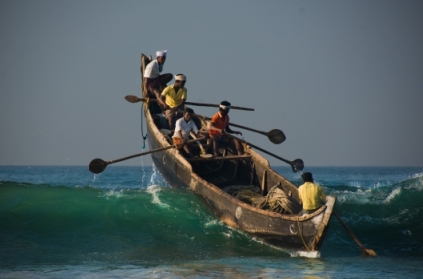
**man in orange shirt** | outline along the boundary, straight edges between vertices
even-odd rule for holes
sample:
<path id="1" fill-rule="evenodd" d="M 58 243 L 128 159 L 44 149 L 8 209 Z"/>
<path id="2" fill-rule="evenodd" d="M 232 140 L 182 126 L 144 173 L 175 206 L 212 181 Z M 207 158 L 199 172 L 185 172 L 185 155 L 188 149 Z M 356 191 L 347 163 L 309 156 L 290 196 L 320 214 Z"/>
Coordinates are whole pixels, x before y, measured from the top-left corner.
<path id="1" fill-rule="evenodd" d="M 211 139 L 212 143 L 213 151 L 214 156 L 221 156 L 218 150 L 219 146 L 219 143 L 231 144 L 234 148 L 238 155 L 242 155 L 241 144 L 237 141 L 227 137 L 224 135 L 226 132 L 232 134 L 242 135 L 242 133 L 238 131 L 233 131 L 229 126 L 229 116 L 228 114 L 232 104 L 227 101 L 222 101 L 219 107 L 219 111 L 211 118 L 209 130 L 209 135 Z"/>

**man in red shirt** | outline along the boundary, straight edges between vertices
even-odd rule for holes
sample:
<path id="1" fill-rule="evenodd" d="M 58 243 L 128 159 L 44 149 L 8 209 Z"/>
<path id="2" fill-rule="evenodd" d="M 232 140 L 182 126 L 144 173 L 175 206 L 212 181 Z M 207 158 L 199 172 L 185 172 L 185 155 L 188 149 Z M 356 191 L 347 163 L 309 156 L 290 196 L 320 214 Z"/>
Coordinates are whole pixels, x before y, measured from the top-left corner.
<path id="1" fill-rule="evenodd" d="M 221 156 L 218 150 L 219 146 L 219 143 L 231 144 L 234 148 L 238 155 L 242 155 L 242 150 L 241 144 L 237 141 L 224 135 L 226 133 L 241 135 L 242 137 L 242 132 L 232 130 L 229 126 L 229 118 L 228 114 L 232 104 L 227 101 L 222 101 L 219 107 L 219 111 L 211 118 L 209 130 L 209 135 L 211 139 L 212 143 L 213 151 L 214 156 Z"/>

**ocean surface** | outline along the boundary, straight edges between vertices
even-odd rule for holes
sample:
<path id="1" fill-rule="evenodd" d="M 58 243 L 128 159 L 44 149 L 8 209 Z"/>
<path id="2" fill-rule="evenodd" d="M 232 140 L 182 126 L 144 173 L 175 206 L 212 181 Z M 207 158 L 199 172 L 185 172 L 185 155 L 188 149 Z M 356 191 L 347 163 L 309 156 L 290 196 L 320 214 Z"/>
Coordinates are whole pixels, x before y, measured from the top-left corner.
<path id="1" fill-rule="evenodd" d="M 330 222 L 330 227 L 320 254 L 300 253 L 276 249 L 266 245 L 246 234 L 228 227 L 215 218 L 200 198 L 187 189 L 171 189 L 154 166 L 143 166 L 142 161 L 139 167 L 109 166 L 100 175 L 92 175 L 86 166 L 0 166 L 0 278 L 314 278 L 423 278 L 423 167 L 317 167 L 304 169 L 312 172 L 317 183 L 323 186 L 326 193 L 338 197 L 335 209 L 365 247 L 372 249 L 379 255 L 375 258 L 363 257 L 361 251 L 334 216 Z M 292 172 L 290 166 L 273 168 L 297 185 L 301 184 L 300 175 Z"/>

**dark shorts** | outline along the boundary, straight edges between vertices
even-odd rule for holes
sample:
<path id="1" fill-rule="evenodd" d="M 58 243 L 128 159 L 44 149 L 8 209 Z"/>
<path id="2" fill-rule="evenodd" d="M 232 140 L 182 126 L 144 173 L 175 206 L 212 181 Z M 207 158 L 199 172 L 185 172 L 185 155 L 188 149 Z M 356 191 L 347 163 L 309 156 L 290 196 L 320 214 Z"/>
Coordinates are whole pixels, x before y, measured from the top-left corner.
<path id="1" fill-rule="evenodd" d="M 231 138 L 227 137 L 229 136 L 221 135 L 208 135 L 212 138 L 216 139 L 218 142 L 223 144 L 228 143 L 230 142 Z"/>
<path id="2" fill-rule="evenodd" d="M 164 113 L 165 117 L 168 119 L 172 117 L 179 118 L 183 117 L 183 114 L 179 113 L 179 111 L 175 110 L 167 109 L 169 110 L 165 110 Z"/>
<path id="3" fill-rule="evenodd" d="M 152 90 L 153 89 L 161 90 L 160 89 L 160 87 L 165 87 L 168 82 L 173 78 L 172 74 L 168 73 L 160 75 L 158 77 L 154 78 L 147 78 L 146 87 L 147 88 L 149 92 L 153 93 Z"/>
<path id="4" fill-rule="evenodd" d="M 146 85 L 148 90 L 148 91 L 152 92 L 152 90 L 153 88 L 158 89 L 160 88 L 160 81 L 159 79 L 160 75 L 159 77 L 151 79 L 152 78 L 148 78 L 147 81 Z"/>

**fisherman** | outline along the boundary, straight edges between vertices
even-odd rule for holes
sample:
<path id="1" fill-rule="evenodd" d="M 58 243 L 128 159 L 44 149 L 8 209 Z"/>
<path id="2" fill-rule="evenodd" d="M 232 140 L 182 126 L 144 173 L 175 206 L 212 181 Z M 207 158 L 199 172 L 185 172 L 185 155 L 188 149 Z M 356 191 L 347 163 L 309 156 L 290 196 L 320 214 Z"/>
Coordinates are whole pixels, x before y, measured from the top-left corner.
<path id="1" fill-rule="evenodd" d="M 172 74 L 168 73 L 160 75 L 163 69 L 164 64 L 166 59 L 167 50 L 156 51 L 156 59 L 151 61 L 146 67 L 144 71 L 143 80 L 143 84 L 146 86 L 144 91 L 146 95 L 145 97 L 154 96 L 158 99 L 160 99 L 160 93 L 162 88 L 166 87 L 167 83 L 173 78 Z"/>
<path id="2" fill-rule="evenodd" d="M 175 130 L 174 134 L 172 138 L 174 144 L 177 144 L 184 143 L 183 148 L 187 155 L 192 158 L 194 156 L 191 151 L 190 145 L 185 143 L 189 138 L 191 130 L 196 136 L 199 136 L 199 131 L 196 125 L 192 119 L 192 116 L 194 112 L 191 108 L 186 108 L 184 112 L 183 117 L 179 119 L 176 121 Z"/>
<path id="3" fill-rule="evenodd" d="M 304 182 L 298 189 L 299 194 L 299 198 L 302 204 L 302 209 L 298 215 L 310 214 L 320 208 L 326 201 L 326 197 L 324 191 L 322 187 L 314 183 L 312 173 L 308 172 L 304 172 L 301 176 Z"/>
<path id="4" fill-rule="evenodd" d="M 243 155 L 241 144 L 237 141 L 232 139 L 225 135 L 226 132 L 232 134 L 242 135 L 242 132 L 232 130 L 229 126 L 229 116 L 228 114 L 232 104 L 225 100 L 221 102 L 219 106 L 219 110 L 211 119 L 209 127 L 209 135 L 211 139 L 212 143 L 213 153 L 215 157 L 223 156 L 219 152 L 218 148 L 220 143 L 232 145 L 236 151 L 238 155 Z"/>
<path id="5" fill-rule="evenodd" d="M 186 82 L 186 76 L 182 74 L 176 74 L 175 77 L 175 83 L 165 88 L 161 94 L 161 98 L 158 99 L 161 104 L 165 110 L 164 113 L 167 120 L 170 130 L 175 130 L 175 123 L 178 118 L 182 117 L 182 114 L 178 111 L 183 109 L 187 98 L 187 89 L 184 87 Z"/>

